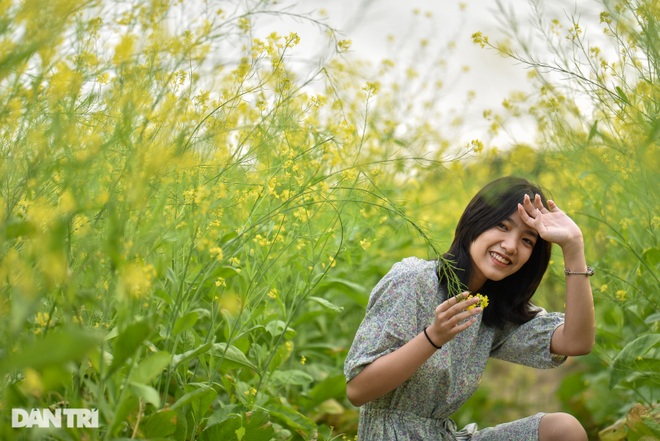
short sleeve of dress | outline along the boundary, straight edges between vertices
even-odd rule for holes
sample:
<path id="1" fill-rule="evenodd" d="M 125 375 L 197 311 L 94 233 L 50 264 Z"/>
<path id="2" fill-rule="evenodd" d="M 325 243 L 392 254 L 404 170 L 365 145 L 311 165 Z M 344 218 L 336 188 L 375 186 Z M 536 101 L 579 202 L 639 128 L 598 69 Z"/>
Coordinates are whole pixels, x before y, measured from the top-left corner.
<path id="1" fill-rule="evenodd" d="M 540 307 L 540 311 L 535 318 L 522 325 L 507 325 L 503 331 L 496 336 L 490 355 L 495 358 L 535 368 L 552 368 L 561 365 L 567 357 L 551 353 L 550 346 L 553 333 L 564 321 L 564 313 L 548 313 Z"/>
<path id="2" fill-rule="evenodd" d="M 426 292 L 430 289 L 437 290 L 437 281 L 435 286 L 427 276 L 427 263 L 418 259 L 408 258 L 394 265 L 390 271 L 380 280 L 371 293 L 364 318 L 358 329 L 344 364 L 344 373 L 347 381 L 351 380 L 366 366 L 382 356 L 394 351 L 414 338 L 418 333 L 420 319 L 418 314 L 420 307 L 420 292 Z"/>

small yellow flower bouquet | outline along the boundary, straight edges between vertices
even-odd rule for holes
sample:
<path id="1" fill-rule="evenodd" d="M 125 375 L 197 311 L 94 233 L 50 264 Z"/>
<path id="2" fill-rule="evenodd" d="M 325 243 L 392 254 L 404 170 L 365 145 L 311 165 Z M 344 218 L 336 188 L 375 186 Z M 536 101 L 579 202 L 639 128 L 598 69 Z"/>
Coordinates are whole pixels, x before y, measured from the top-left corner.
<path id="1" fill-rule="evenodd" d="M 469 310 L 473 309 L 476 307 L 480 307 L 485 309 L 488 306 L 489 302 L 488 296 L 478 293 L 474 295 L 470 294 L 469 294 L 466 299 L 470 299 L 474 297 L 478 298 L 480 300 L 475 304 L 471 305 L 466 309 Z"/>

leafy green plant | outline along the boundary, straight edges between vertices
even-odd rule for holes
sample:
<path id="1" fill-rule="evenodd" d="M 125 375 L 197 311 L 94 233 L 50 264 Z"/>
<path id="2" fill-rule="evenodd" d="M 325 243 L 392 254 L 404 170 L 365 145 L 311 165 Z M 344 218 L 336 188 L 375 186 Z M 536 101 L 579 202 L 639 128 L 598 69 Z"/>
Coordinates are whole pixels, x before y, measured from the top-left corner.
<path id="1" fill-rule="evenodd" d="M 578 410 L 584 418 L 602 424 L 624 414 L 636 403 L 652 406 L 657 404 L 659 385 L 657 340 L 658 322 L 657 284 L 659 279 L 657 199 L 660 185 L 657 172 L 660 123 L 658 116 L 658 22 L 660 12 L 655 2 L 637 1 L 603 2 L 597 21 L 573 16 L 566 20 L 548 17 L 537 3 L 533 3 L 536 34 L 526 33 L 500 2 L 501 16 L 509 33 L 504 41 L 492 42 L 480 32 L 472 35 L 476 44 L 489 47 L 525 65 L 533 81 L 533 92 L 526 95 L 518 93 L 510 99 L 500 120 L 525 114 L 533 116 L 539 134 L 538 143 L 545 147 L 537 169 L 540 180 L 554 192 L 573 195 L 566 206 L 583 226 L 588 253 L 600 273 L 594 280 L 598 331 L 596 348 L 581 377 L 586 387 Z M 573 404 L 578 391 L 573 388 L 571 392 Z M 588 32 L 598 30 L 604 37 Z"/>
<path id="2" fill-rule="evenodd" d="M 590 45 L 578 20 L 545 22 L 538 10 L 540 29 L 556 54 L 568 49 L 568 56 L 540 59 L 514 32 L 506 44 L 492 44 L 480 33 L 474 39 L 530 66 L 533 94 L 517 93 L 505 102 L 503 112 L 484 111 L 493 133 L 518 115 L 533 116 L 540 147 L 518 145 L 504 150 L 478 139 L 456 147 L 441 128 L 458 126 L 436 111 L 443 84 L 431 81 L 438 63 L 425 72 L 404 69 L 407 78 L 388 80 L 395 62 L 390 59 L 375 67 L 349 60 L 349 46 L 317 17 L 294 15 L 324 30 L 334 51 L 323 63 L 304 72 L 291 66 L 300 40 L 297 34 L 261 36 L 258 18 L 293 14 L 272 1 L 228 2 L 224 9 L 187 9 L 188 24 L 177 21 L 185 2 L 107 2 L 30 0 L 0 4 L 0 293 L 0 367 L 0 408 L 99 408 L 101 429 L 11 429 L 7 411 L 0 418 L 0 436 L 63 439 L 331 439 L 355 434 L 357 411 L 346 402 L 342 365 L 372 287 L 394 262 L 410 253 L 435 258 L 447 249 L 459 214 L 474 192 L 493 177 L 521 173 L 551 189 L 557 201 L 583 226 L 589 258 L 599 273 L 594 280 L 598 319 L 598 342 L 593 356 L 582 358 L 562 381 L 558 398 L 595 432 L 642 405 L 648 410 L 657 403 L 657 289 L 659 259 L 655 205 L 658 195 L 657 8 L 650 2 L 607 4 L 601 17 L 608 41 L 600 50 Z M 459 419 L 492 421 L 496 403 L 508 404 L 514 398 L 478 393 Z M 562 264 L 555 258 L 539 299 L 546 307 L 562 309 Z M 410 118 L 418 99 L 399 83 L 411 86 L 419 76 L 418 90 L 434 89 L 418 118 Z M 656 428 L 653 410 L 625 430 L 631 437 Z M 424 59 L 423 44 L 412 63 Z"/>
<path id="3" fill-rule="evenodd" d="M 406 163 L 433 163 L 407 154 L 388 153 L 366 121 L 378 85 L 350 83 L 356 77 L 337 61 L 304 74 L 287 66 L 300 37 L 295 34 L 254 37 L 255 17 L 288 13 L 270 2 L 255 1 L 231 10 L 203 10 L 181 30 L 171 20 L 184 9 L 182 2 L 139 2 L 114 9 L 110 2 L 32 2 L 2 4 L 1 112 L 0 271 L 2 298 L 0 337 L 9 344 L 0 352 L 3 408 L 44 408 L 57 405 L 99 409 L 100 429 L 50 429 L 44 436 L 60 439 L 164 438 L 169 439 L 331 439 L 334 429 L 325 421 L 345 412 L 343 358 L 356 322 L 339 323 L 337 316 L 363 299 L 364 286 L 335 269 L 339 263 L 359 262 L 372 241 L 403 225 L 422 232 L 397 201 Z M 39 429 L 11 429 L 7 412 L 2 414 L 1 437 L 41 436 Z M 302 17 L 330 32 L 330 41 L 341 51 L 350 43 L 336 40 L 331 29 L 311 17 Z M 336 328 L 343 332 L 334 339 L 327 339 Z"/>

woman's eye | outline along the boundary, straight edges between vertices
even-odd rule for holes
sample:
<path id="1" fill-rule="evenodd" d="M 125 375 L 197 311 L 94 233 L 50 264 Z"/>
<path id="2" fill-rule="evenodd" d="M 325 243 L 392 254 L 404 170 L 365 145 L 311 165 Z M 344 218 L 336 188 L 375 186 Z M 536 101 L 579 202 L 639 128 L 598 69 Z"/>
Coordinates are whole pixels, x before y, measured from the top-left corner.
<path id="1" fill-rule="evenodd" d="M 504 230 L 507 230 L 507 226 L 503 223 L 499 223 L 498 225 L 497 223 L 497 228 Z"/>
<path id="2" fill-rule="evenodd" d="M 524 242 L 528 245 L 532 247 L 535 245 L 534 241 L 533 241 L 530 239 L 523 239 Z"/>

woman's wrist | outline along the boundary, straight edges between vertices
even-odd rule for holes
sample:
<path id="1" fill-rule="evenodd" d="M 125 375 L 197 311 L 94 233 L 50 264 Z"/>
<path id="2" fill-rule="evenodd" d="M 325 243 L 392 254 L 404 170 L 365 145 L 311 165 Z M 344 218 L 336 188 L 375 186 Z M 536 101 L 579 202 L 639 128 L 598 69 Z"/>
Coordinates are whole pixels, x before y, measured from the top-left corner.
<path id="1" fill-rule="evenodd" d="M 584 255 L 584 240 L 582 234 L 571 239 L 566 242 L 559 245 L 561 248 L 565 258 L 569 258 L 573 255 Z"/>
<path id="2" fill-rule="evenodd" d="M 428 327 L 423 329 L 423 331 L 426 338 L 431 345 L 437 350 L 442 348 L 442 345 L 439 345 L 435 343 L 429 335 L 427 331 Z"/>

